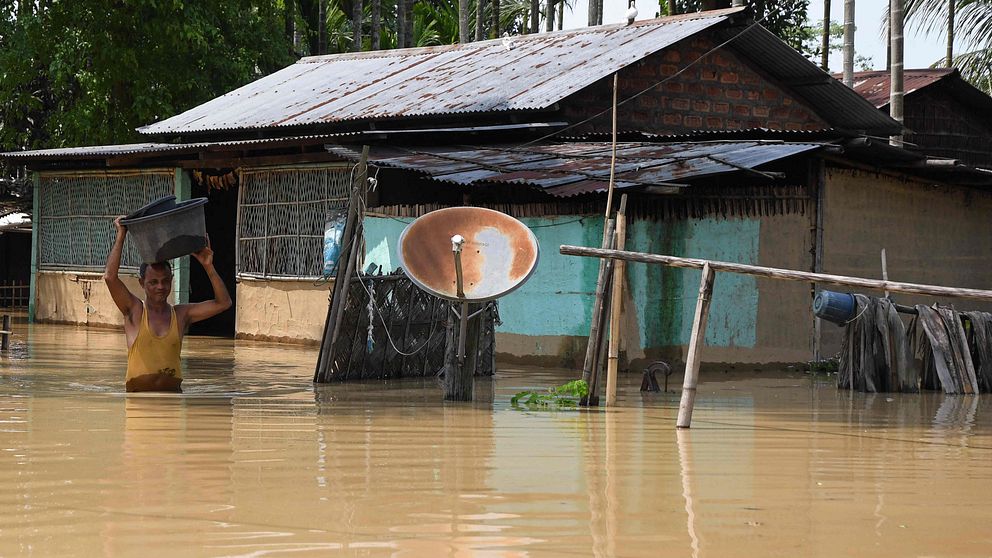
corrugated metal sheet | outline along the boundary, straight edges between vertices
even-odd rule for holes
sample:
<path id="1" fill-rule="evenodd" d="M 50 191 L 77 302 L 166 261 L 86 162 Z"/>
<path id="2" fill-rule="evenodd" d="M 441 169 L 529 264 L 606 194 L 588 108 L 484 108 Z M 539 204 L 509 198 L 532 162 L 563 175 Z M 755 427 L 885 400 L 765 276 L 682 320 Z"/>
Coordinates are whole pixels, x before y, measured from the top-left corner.
<path id="1" fill-rule="evenodd" d="M 625 25 L 609 25 L 447 46 L 332 55 L 304 58 L 295 64 L 169 119 L 138 129 L 147 134 L 182 133 L 322 124 L 341 121 L 459 113 L 544 109 L 604 77 L 651 54 L 724 21 L 742 10 L 738 8 L 671 17 Z"/>
<path id="2" fill-rule="evenodd" d="M 470 146 L 422 148 L 371 147 L 370 162 L 376 165 L 416 171 L 436 180 L 464 185 L 514 183 L 536 186 L 553 195 L 563 197 L 606 190 L 609 184 L 611 144 L 607 142 L 534 145 L 529 147 L 495 146 Z M 717 174 L 752 170 L 761 165 L 802 153 L 826 148 L 829 144 L 749 141 L 706 142 L 657 144 L 639 143 L 618 143 L 615 183 L 620 188 L 680 185 L 690 180 Z M 360 152 L 350 146 L 327 146 L 330 152 L 347 159 L 357 160 Z"/>
<path id="3" fill-rule="evenodd" d="M 854 90 L 867 100 L 879 108 L 887 106 L 890 100 L 891 76 L 889 72 L 883 71 L 867 71 L 854 73 Z M 938 68 L 936 69 L 920 69 L 904 70 L 904 89 L 906 95 L 938 82 L 957 72 L 952 68 Z"/>
<path id="4" fill-rule="evenodd" d="M 341 137 L 358 135 L 358 132 L 344 133 L 247 140 L 172 144 L 168 143 L 143 143 L 34 150 L 17 151 L 0 153 L 0 158 L 9 159 L 38 161 L 96 159 L 134 155 L 164 153 L 191 153 L 199 151 L 220 150 L 242 147 L 273 147 L 306 143 L 315 143 Z"/>
<path id="5" fill-rule="evenodd" d="M 809 107 L 835 128 L 881 135 L 899 134 L 903 128 L 900 124 L 881 112 L 864 98 L 824 71 L 801 56 L 792 48 L 763 27 L 755 26 L 735 38 L 728 46 L 738 54 L 754 62 L 770 75 L 783 83 L 797 95 L 805 99 Z"/>

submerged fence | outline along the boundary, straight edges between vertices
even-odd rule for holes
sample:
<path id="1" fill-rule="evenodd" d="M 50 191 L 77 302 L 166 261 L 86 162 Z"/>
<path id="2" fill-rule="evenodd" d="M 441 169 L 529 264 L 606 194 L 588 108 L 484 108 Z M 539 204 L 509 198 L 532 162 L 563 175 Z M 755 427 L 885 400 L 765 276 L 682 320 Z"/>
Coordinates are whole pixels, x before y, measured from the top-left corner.
<path id="1" fill-rule="evenodd" d="M 14 281 L 0 281 L 0 308 L 27 308 L 29 301 L 30 285 L 26 282 Z"/>
<path id="2" fill-rule="evenodd" d="M 447 322 L 457 322 L 451 311 L 451 303 L 429 294 L 414 285 L 401 270 L 393 274 L 357 277 L 351 280 L 340 331 L 332 348 L 329 373 L 318 381 L 436 376 L 444 372 Z M 489 302 L 480 317 L 483 321 L 479 333 L 476 375 L 493 375 L 495 367 L 495 328 L 498 322 L 498 310 L 495 302 Z"/>

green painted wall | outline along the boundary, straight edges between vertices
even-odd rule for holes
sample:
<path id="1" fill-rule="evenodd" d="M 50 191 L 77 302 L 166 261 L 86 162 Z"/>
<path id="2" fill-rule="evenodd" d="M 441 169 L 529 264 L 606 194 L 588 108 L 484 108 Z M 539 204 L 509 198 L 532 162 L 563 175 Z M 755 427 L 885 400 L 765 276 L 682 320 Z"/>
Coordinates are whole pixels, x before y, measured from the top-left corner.
<path id="1" fill-rule="evenodd" d="M 667 223 L 648 221 L 634 221 L 629 228 L 627 250 L 753 264 L 758 264 L 760 222 L 756 219 L 697 219 Z M 688 345 L 702 271 L 634 263 L 628 265 L 628 281 L 637 311 L 641 347 Z M 755 347 L 758 294 L 756 278 L 739 274 L 721 273 L 716 275 L 705 341 L 707 345 L 726 347 Z"/>
<path id="2" fill-rule="evenodd" d="M 541 247 L 540 263 L 534 274 L 524 286 L 500 300 L 501 332 L 533 336 L 586 336 L 589 330 L 590 314 L 598 269 L 598 260 L 560 255 L 558 249 L 561 244 L 600 246 L 604 224 L 599 216 L 561 216 L 521 219 L 536 235 Z M 633 296 L 641 346 L 646 348 L 688 344 L 701 272 L 643 264 L 629 264 L 628 269 L 629 287 Z M 627 250 L 680 255 L 746 263 L 758 263 L 760 221 L 733 219 L 700 219 L 670 223 L 635 221 L 629 227 Z M 751 347 L 755 345 L 758 295 L 756 280 L 752 277 L 733 274 L 719 274 L 716 280 L 706 339 L 708 345 Z M 406 224 L 413 219 L 369 218 L 365 220 L 366 264 L 373 262 L 390 271 L 398 266 L 395 243 Z"/>

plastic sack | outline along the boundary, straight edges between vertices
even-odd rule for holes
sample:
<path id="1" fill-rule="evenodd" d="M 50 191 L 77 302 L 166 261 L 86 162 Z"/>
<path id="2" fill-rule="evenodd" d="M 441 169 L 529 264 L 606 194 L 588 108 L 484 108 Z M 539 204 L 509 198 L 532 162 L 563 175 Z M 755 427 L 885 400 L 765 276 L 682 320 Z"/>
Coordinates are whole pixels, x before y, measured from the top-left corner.
<path id="1" fill-rule="evenodd" d="M 337 271 L 338 262 L 341 250 L 341 242 L 347 219 L 347 212 L 343 209 L 336 212 L 325 224 L 323 251 L 323 276 L 328 277 L 335 276 Z"/>

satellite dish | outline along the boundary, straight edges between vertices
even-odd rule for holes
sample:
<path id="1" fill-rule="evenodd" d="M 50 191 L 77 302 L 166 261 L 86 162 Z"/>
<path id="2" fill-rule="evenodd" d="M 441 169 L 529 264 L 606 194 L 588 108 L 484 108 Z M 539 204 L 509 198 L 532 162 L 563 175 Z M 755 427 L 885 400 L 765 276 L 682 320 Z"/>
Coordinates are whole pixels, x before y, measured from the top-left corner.
<path id="1" fill-rule="evenodd" d="M 454 207 L 439 210 L 423 215 L 405 228 L 399 239 L 399 255 L 400 264 L 414 283 L 422 289 L 444 299 L 465 302 L 480 302 L 495 299 L 512 292 L 531 276 L 539 260 L 539 247 L 536 237 L 522 222 L 503 213 L 489 209 L 473 207 Z M 460 258 L 463 297 L 459 294 L 456 262 Z"/>

